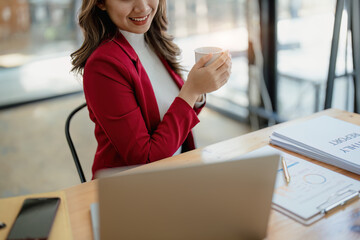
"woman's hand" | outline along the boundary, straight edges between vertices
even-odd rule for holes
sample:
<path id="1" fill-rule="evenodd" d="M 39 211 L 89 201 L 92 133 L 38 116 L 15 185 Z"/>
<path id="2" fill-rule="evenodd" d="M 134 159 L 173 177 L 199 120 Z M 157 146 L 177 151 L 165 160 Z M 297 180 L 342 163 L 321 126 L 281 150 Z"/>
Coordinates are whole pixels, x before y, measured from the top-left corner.
<path id="1" fill-rule="evenodd" d="M 189 73 L 187 80 L 184 84 L 179 94 L 179 97 L 183 98 L 189 105 L 193 107 L 196 101 L 201 94 L 208 93 L 212 92 L 220 88 L 228 81 L 231 71 L 231 58 L 227 50 L 217 59 L 212 63 L 205 67 L 205 64 L 212 58 L 212 54 L 207 55 L 201 58 L 193 67 Z"/>

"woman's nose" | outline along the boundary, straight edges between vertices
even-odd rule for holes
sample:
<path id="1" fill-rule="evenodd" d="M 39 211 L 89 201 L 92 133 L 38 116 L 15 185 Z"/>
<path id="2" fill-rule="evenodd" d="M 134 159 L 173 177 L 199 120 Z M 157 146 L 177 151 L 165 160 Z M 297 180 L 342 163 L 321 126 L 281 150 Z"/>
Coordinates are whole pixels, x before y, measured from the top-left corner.
<path id="1" fill-rule="evenodd" d="M 141 13 L 147 13 L 148 9 L 150 8 L 148 4 L 148 1 L 146 0 L 137 0 L 135 1 L 134 12 Z"/>

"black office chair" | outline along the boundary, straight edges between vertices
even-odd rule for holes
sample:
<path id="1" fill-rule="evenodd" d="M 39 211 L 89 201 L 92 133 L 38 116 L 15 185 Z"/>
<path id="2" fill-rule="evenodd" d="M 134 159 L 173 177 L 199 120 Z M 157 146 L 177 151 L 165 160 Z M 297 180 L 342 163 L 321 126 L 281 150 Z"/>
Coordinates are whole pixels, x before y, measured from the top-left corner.
<path id="1" fill-rule="evenodd" d="M 73 116 L 82 109 L 88 105 L 85 103 L 83 103 L 72 111 L 67 118 L 65 126 L 65 133 L 68 144 L 74 160 L 81 182 L 82 183 L 86 182 L 86 179 L 83 171 L 74 145 L 72 139 L 70 135 L 70 122 Z"/>

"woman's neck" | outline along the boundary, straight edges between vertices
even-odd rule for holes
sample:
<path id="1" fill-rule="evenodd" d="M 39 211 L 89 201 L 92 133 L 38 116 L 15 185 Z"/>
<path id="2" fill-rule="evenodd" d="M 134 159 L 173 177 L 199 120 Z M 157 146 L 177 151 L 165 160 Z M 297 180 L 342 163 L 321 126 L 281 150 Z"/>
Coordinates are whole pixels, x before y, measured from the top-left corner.
<path id="1" fill-rule="evenodd" d="M 144 34 L 140 34 L 129 32 L 122 30 L 120 30 L 121 33 L 126 39 L 134 49 L 135 51 L 138 50 L 142 49 L 142 48 L 146 47 L 146 43 L 145 41 Z"/>

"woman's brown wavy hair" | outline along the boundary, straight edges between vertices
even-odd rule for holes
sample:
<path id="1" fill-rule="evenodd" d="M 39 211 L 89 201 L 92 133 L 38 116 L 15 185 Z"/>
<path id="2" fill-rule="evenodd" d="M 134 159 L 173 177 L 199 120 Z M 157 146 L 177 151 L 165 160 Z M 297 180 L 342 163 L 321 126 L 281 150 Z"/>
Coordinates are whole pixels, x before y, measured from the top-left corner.
<path id="1" fill-rule="evenodd" d="M 119 32 L 117 27 L 110 19 L 106 11 L 101 10 L 96 4 L 100 1 L 107 1 L 105 0 L 83 0 L 81 10 L 79 16 L 79 24 L 83 32 L 84 37 L 84 41 L 81 47 L 76 51 L 71 54 L 73 68 L 71 71 L 82 74 L 87 60 L 92 53 L 104 39 L 110 39 L 115 37 Z M 166 0 L 159 0 L 159 4 L 157 12 L 149 29 L 145 34 L 145 40 L 152 49 L 160 56 L 167 60 L 172 69 L 181 76 L 183 69 L 180 64 L 178 57 L 180 56 L 181 52 L 179 48 L 173 41 L 173 37 L 167 33 L 168 22 L 166 12 Z"/>

